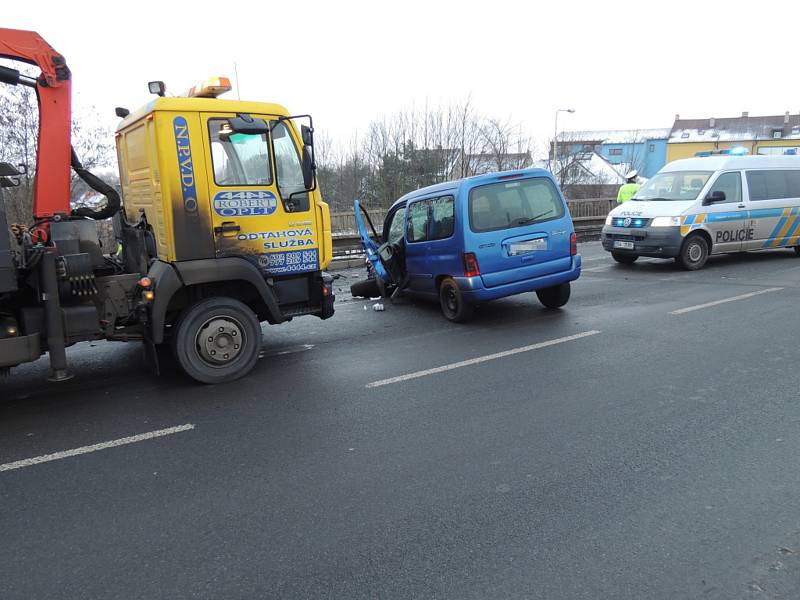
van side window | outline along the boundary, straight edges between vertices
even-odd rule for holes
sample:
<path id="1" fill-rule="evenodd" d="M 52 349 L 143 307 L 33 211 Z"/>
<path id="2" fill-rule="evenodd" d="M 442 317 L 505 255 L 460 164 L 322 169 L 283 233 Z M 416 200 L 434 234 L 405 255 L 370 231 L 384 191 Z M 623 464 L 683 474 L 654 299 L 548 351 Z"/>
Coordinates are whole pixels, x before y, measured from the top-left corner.
<path id="1" fill-rule="evenodd" d="M 720 191 L 725 193 L 725 202 L 731 202 L 740 203 L 742 198 L 741 185 L 741 175 L 737 172 L 725 173 L 719 176 L 709 191 L 709 195 L 714 192 Z"/>
<path id="2" fill-rule="evenodd" d="M 404 231 L 405 207 L 397 209 L 393 216 L 387 236 L 387 242 L 392 243 L 396 243 L 402 240 L 404 236 Z"/>
<path id="3" fill-rule="evenodd" d="M 800 170 L 760 170 L 758 171 L 747 171 L 746 174 L 750 196 L 750 200 L 764 200 L 790 198 L 800 198 Z"/>
<path id="4" fill-rule="evenodd" d="M 452 236 L 454 231 L 454 196 L 444 196 L 430 200 L 431 208 L 431 222 L 430 239 L 435 240 L 448 238 Z"/>
<path id="5" fill-rule="evenodd" d="M 408 207 L 407 232 L 406 238 L 410 242 L 418 242 L 427 240 L 427 236 L 429 220 L 429 210 L 430 202 L 426 200 L 413 203 Z"/>

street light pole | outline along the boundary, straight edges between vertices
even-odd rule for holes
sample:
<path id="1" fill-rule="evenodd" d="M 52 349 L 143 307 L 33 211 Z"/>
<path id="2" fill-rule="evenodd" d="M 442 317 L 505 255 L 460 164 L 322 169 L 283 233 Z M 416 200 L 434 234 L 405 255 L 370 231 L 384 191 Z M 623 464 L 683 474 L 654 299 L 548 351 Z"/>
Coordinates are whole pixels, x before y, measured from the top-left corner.
<path id="1" fill-rule="evenodd" d="M 558 131 L 558 114 L 561 112 L 573 113 L 576 111 L 573 109 L 558 109 L 555 113 L 555 127 L 553 145 L 553 153 L 552 168 L 551 170 L 554 176 L 557 176 L 556 170 L 557 166 L 557 149 L 558 143 L 557 139 Z"/>

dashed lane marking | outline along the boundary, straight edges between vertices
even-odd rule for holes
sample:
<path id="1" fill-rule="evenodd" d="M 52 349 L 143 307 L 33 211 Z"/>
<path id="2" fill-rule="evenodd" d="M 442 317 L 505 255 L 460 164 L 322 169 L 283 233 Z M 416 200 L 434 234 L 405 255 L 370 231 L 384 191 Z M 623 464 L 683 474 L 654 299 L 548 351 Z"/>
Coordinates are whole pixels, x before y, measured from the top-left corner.
<path id="1" fill-rule="evenodd" d="M 62 459 L 98 451 L 119 446 L 140 442 L 148 440 L 194 429 L 195 424 L 186 424 L 182 425 L 100 443 L 58 452 L 4 464 L 0 464 L 0 472 L 13 470 Z"/>
<path id="2" fill-rule="evenodd" d="M 763 294 L 779 291 L 785 289 L 781 287 L 774 287 L 739 295 L 702 304 L 687 307 L 672 311 L 668 314 L 678 315 L 722 304 L 749 298 Z"/>
<path id="3" fill-rule="evenodd" d="M 518 354 L 527 352 L 595 335 L 601 332 L 593 329 L 585 332 L 512 349 L 478 357 L 429 369 L 414 372 L 386 379 L 376 381 L 366 384 L 365 388 L 374 388 L 392 384 L 469 366 Z"/>

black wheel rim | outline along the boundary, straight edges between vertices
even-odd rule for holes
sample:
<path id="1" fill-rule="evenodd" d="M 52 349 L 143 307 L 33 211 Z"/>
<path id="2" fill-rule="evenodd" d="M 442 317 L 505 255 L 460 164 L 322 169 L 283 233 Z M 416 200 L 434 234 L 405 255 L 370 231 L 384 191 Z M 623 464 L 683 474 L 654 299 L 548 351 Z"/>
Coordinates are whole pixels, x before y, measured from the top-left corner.
<path id="1" fill-rule="evenodd" d="M 455 291 L 452 287 L 448 286 L 445 291 L 445 305 L 447 309 L 450 314 L 455 314 L 458 309 L 458 299 Z"/>

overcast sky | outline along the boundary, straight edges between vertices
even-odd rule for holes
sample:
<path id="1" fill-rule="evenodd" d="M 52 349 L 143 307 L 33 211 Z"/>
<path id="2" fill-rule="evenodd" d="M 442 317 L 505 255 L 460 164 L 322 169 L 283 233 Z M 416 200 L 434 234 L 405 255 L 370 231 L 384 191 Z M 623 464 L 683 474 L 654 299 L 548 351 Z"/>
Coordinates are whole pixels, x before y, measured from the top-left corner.
<path id="1" fill-rule="evenodd" d="M 73 73 L 76 105 L 94 105 L 114 124 L 114 106 L 136 107 L 148 101 L 147 80 L 163 79 L 172 93 L 180 93 L 205 76 L 224 75 L 234 78 L 233 63 L 237 63 L 242 98 L 278 102 L 296 113 L 312 113 L 316 126 L 342 142 L 365 130 L 370 121 L 403 108 L 462 101 L 469 95 L 481 114 L 517 121 L 542 145 L 552 136 L 555 109 L 574 108 L 575 114 L 559 116 L 559 129 L 605 129 L 670 127 L 676 113 L 688 118 L 735 116 L 746 110 L 752 115 L 800 112 L 800 87 L 798 69 L 800 5 L 799 1 L 571 1 L 473 2 L 401 1 L 208 2 L 204 1 L 58 2 L 29 1 L 5 4 L 1 23 L 6 27 L 36 30 L 65 56 Z"/>

